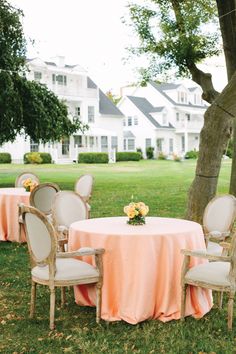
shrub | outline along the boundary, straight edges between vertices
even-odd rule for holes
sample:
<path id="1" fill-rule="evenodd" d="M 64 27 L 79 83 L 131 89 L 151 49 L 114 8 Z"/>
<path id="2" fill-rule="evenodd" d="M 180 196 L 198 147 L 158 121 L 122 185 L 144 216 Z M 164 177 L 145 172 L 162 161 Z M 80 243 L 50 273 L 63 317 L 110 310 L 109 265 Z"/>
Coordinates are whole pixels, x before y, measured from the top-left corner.
<path id="1" fill-rule="evenodd" d="M 152 146 L 146 148 L 146 153 L 147 159 L 153 159 L 154 155 L 154 147 L 150 147 Z"/>
<path id="2" fill-rule="evenodd" d="M 52 163 L 52 158 L 50 154 L 51 153 L 41 152 L 39 153 L 42 160 L 42 164 L 48 164 Z"/>
<path id="3" fill-rule="evenodd" d="M 23 159 L 25 164 L 41 164 L 42 162 L 42 158 L 40 157 L 40 153 L 38 152 L 32 152 L 28 153 L 25 153 Z"/>
<path id="4" fill-rule="evenodd" d="M 186 158 L 184 159 L 197 159 L 198 157 L 198 151 L 194 150 L 193 150 L 186 152 L 186 153 L 184 157 Z"/>
<path id="5" fill-rule="evenodd" d="M 158 160 L 166 160 L 167 158 L 167 156 L 162 152 L 161 151 L 158 155 Z"/>
<path id="6" fill-rule="evenodd" d="M 139 152 L 117 152 L 116 155 L 116 161 L 139 161 L 141 158 L 141 153 Z"/>
<path id="7" fill-rule="evenodd" d="M 175 154 L 173 154 L 173 161 L 177 162 L 181 162 L 182 161 L 181 157 Z"/>
<path id="8" fill-rule="evenodd" d="M 28 152 L 30 153 L 25 153 L 23 159 L 25 164 L 47 164 L 52 162 L 52 158 L 50 154 L 49 153 L 39 152 Z"/>
<path id="9" fill-rule="evenodd" d="M 9 153 L 0 153 L 0 163 L 11 163 L 11 154 Z"/>
<path id="10" fill-rule="evenodd" d="M 141 159 L 143 159 L 143 155 L 142 150 L 141 148 L 137 148 L 136 151 L 140 153 L 141 157 Z"/>
<path id="11" fill-rule="evenodd" d="M 226 150 L 225 149 L 223 154 L 229 157 L 230 158 L 232 158 L 233 152 L 233 139 L 231 138 L 228 143 Z"/>
<path id="12" fill-rule="evenodd" d="M 108 157 L 108 153 L 99 153 L 93 152 L 91 153 L 79 153 L 78 158 L 78 163 L 108 163 L 109 159 Z"/>

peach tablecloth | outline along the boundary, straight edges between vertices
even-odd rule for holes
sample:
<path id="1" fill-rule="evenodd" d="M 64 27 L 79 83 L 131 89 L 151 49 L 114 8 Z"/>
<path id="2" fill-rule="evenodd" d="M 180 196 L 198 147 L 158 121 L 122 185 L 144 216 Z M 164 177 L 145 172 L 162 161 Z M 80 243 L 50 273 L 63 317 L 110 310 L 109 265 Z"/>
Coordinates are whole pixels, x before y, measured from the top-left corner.
<path id="1" fill-rule="evenodd" d="M 27 205 L 29 204 L 29 198 L 30 192 L 26 192 L 24 188 L 0 188 L 0 241 L 9 241 L 24 242 L 26 241 L 24 232 L 23 231 L 20 239 L 19 235 L 18 212 L 18 204 L 23 203 Z"/>
<path id="2" fill-rule="evenodd" d="M 128 225 L 125 217 L 106 218 L 90 219 L 73 223 L 69 231 L 69 251 L 76 250 L 81 247 L 105 248 L 105 253 L 103 257 L 104 271 L 104 280 L 102 292 L 102 318 L 107 321 L 124 320 L 129 323 L 134 324 L 147 319 L 158 319 L 164 322 L 180 318 L 180 304 L 181 290 L 180 281 L 183 256 L 180 252 L 181 248 L 193 250 L 206 247 L 201 226 L 194 222 L 178 219 L 151 217 L 146 218 L 146 224 L 139 226 Z M 187 292 L 186 307 L 186 315 L 202 316 L 209 311 L 212 306 L 211 291 L 198 288 L 190 287 Z M 83 286 L 75 286 L 75 299 L 78 304 L 91 306 L 95 304 L 95 290 L 93 286 Z M 204 261 L 192 257 L 191 266 Z M 91 257 L 84 257 L 85 261 L 91 262 Z"/>

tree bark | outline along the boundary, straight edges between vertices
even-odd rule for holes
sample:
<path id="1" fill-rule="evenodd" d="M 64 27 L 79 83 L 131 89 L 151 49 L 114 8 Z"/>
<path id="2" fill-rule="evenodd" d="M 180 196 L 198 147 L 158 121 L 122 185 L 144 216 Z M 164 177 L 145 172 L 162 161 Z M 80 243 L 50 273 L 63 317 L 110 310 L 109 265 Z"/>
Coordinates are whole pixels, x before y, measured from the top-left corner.
<path id="1" fill-rule="evenodd" d="M 226 63 L 227 72 L 228 80 L 230 80 L 236 69 L 236 0 L 216 0 L 218 11 L 221 31 L 223 42 L 223 46 Z M 236 196 L 236 119 L 233 122 L 233 151 L 232 162 L 230 183 L 230 187 L 229 192 Z"/>
<path id="2" fill-rule="evenodd" d="M 205 113 L 204 118 L 204 126 L 200 135 L 200 145 L 195 177 L 190 189 L 189 193 L 188 208 L 186 218 L 202 223 L 202 218 L 205 207 L 209 201 L 216 193 L 218 178 L 220 170 L 223 151 L 230 136 L 230 128 L 236 112 L 236 73 L 222 92 L 215 100 Z"/>

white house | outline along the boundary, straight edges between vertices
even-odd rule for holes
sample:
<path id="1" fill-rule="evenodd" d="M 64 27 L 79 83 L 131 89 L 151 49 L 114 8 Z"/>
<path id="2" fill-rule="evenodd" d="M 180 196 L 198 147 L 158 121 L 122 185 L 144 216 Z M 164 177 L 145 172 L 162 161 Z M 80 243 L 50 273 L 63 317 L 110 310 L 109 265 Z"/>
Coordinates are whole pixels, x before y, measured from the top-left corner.
<path id="1" fill-rule="evenodd" d="M 79 116 L 82 122 L 89 125 L 89 129 L 82 134 L 79 130 L 74 136 L 66 137 L 59 142 L 52 144 L 38 144 L 31 140 L 19 136 L 14 143 L 7 143 L 0 147 L 0 152 L 7 152 L 11 153 L 13 162 L 22 162 L 23 156 L 25 152 L 34 151 L 47 152 L 51 153 L 53 160 L 57 163 L 77 161 L 78 152 L 108 152 L 111 160 L 114 158 L 114 151 L 123 151 L 123 115 L 119 109 L 114 105 L 89 77 L 87 71 L 78 65 L 66 65 L 64 57 L 55 57 L 50 62 L 35 58 L 27 61 L 29 71 L 26 77 L 30 80 L 34 80 L 43 83 L 59 97 L 59 99 L 64 100 L 67 105 L 70 117 Z"/>
<path id="2" fill-rule="evenodd" d="M 187 151 L 199 148 L 199 136 L 203 123 L 203 117 L 207 107 L 206 103 L 202 101 L 201 96 L 202 92 L 200 87 L 187 88 L 182 84 L 159 84 L 151 81 L 144 87 L 140 86 L 134 89 L 132 95 L 124 96 L 119 103 L 118 107 L 125 116 L 123 119 L 124 133 L 124 151 L 135 151 L 140 147 L 144 155 L 147 147 L 153 146 L 155 157 L 161 152 L 168 156 L 175 154 L 182 157 Z"/>

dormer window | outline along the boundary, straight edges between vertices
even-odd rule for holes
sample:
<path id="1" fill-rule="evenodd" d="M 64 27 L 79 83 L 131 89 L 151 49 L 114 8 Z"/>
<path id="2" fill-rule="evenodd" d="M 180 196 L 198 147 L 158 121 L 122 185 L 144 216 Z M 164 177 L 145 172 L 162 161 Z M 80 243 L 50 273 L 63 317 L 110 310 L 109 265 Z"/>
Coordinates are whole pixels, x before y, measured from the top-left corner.
<path id="1" fill-rule="evenodd" d="M 52 83 L 55 84 L 57 83 L 58 85 L 62 85 L 66 86 L 67 84 L 67 79 L 66 75 L 60 75 L 52 74 Z"/>
<path id="2" fill-rule="evenodd" d="M 95 107 L 93 106 L 88 106 L 88 123 L 93 123 L 95 120 Z"/>
<path id="3" fill-rule="evenodd" d="M 182 91 L 178 91 L 178 102 L 181 103 L 187 103 L 187 93 Z"/>

